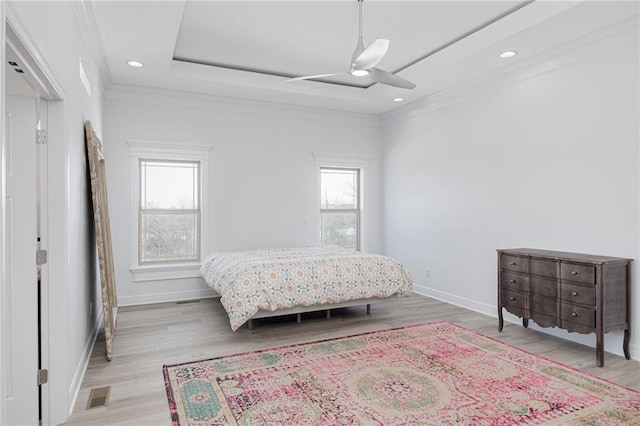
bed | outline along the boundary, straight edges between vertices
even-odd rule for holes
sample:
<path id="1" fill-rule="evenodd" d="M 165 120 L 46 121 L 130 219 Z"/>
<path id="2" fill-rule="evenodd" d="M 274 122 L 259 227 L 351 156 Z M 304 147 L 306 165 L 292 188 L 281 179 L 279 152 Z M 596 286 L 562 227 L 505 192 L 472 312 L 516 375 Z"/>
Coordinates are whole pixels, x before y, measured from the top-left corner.
<path id="1" fill-rule="evenodd" d="M 392 300 L 400 296 L 411 296 L 413 283 L 412 274 L 407 268 L 390 257 L 348 250 L 335 246 L 265 249 L 230 252 L 214 252 L 207 257 L 200 268 L 200 274 L 208 285 L 221 296 L 220 300 L 229 316 L 231 328 L 235 331 L 245 323 L 251 328 L 251 319 L 296 313 L 300 321 L 300 313 L 348 306 L 367 305 L 368 313 L 370 304 Z"/>

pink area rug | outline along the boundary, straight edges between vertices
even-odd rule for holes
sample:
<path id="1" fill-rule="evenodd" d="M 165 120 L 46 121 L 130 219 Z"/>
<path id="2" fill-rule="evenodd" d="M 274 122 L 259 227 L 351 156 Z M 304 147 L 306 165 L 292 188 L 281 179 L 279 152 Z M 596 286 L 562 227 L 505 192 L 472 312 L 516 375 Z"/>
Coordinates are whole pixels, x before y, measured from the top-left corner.
<path id="1" fill-rule="evenodd" d="M 421 425 L 640 425 L 640 393 L 518 349 L 451 323 L 441 322 L 367 333 L 335 339 L 283 347 L 164 367 L 164 374 L 171 416 L 174 425 Z"/>

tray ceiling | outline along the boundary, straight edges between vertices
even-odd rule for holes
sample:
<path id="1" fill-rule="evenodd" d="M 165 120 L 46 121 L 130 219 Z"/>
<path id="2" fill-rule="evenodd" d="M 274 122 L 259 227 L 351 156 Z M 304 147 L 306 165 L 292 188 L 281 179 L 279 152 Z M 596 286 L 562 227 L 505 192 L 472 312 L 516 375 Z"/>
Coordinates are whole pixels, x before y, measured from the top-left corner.
<path id="1" fill-rule="evenodd" d="M 363 4 L 363 35 L 365 46 L 377 38 L 390 39 L 389 50 L 379 67 L 417 84 L 414 90 L 400 89 L 373 83 L 365 77 L 341 76 L 309 81 L 286 82 L 289 77 L 347 71 L 357 40 L 358 26 L 358 5 L 356 0 L 326 1 L 237 1 L 154 1 L 126 2 L 94 1 L 93 8 L 98 33 L 104 47 L 111 83 L 173 89 L 204 94 L 377 114 L 399 107 L 390 99 L 402 96 L 407 102 L 440 93 L 485 75 L 527 60 L 577 38 L 638 15 L 638 2 L 548 1 L 386 1 L 366 0 Z M 517 56 L 508 60 L 497 57 L 504 50 L 518 50 Z M 136 69 L 126 66 L 129 60 L 142 61 L 146 66 Z"/>

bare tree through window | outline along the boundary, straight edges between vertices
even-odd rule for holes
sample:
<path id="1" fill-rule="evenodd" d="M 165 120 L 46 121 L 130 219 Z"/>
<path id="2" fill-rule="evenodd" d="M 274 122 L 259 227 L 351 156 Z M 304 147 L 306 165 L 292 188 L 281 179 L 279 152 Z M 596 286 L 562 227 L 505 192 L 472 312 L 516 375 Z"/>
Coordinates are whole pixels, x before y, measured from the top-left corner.
<path id="1" fill-rule="evenodd" d="M 139 238 L 139 264 L 167 262 L 199 261 L 200 233 L 200 165 L 198 161 L 173 161 L 140 159 L 140 181 Z"/>
<path id="2" fill-rule="evenodd" d="M 360 169 L 326 168 L 320 168 L 321 192 L 321 243 L 338 245 L 353 250 L 359 250 L 360 232 Z"/>

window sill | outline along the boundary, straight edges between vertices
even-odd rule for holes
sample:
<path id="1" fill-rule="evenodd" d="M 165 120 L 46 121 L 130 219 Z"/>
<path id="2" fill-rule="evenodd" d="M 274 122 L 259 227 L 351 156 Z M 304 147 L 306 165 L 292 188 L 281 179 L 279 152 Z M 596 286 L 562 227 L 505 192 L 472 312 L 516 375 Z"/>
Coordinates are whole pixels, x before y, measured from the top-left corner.
<path id="1" fill-rule="evenodd" d="M 191 278 L 200 278 L 199 270 L 201 265 L 200 263 L 187 263 L 185 264 L 157 265 L 151 266 L 135 266 L 130 268 L 133 275 L 133 282 L 142 282 L 168 280 Z"/>

